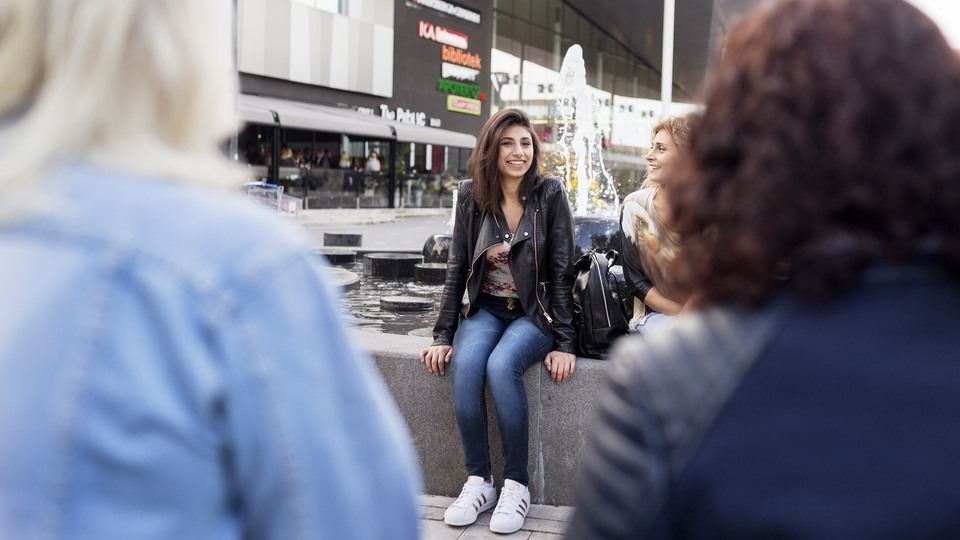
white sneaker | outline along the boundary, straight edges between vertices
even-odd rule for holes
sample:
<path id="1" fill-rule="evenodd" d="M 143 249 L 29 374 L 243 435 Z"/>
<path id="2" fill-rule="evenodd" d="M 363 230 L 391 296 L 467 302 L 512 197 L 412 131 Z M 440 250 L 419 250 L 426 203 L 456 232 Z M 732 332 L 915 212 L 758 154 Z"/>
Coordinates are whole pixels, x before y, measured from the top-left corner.
<path id="1" fill-rule="evenodd" d="M 493 507 L 496 502 L 496 490 L 492 484 L 485 482 L 483 478 L 478 476 L 469 476 L 458 498 L 444 513 L 444 522 L 449 525 L 456 526 L 465 526 L 475 522 L 479 514 Z"/>
<path id="2" fill-rule="evenodd" d="M 512 480 L 506 479 L 500 494 L 500 498 L 490 522 L 490 530 L 497 533 L 512 533 L 518 530 L 523 526 L 530 504 L 530 495 L 527 487 Z"/>

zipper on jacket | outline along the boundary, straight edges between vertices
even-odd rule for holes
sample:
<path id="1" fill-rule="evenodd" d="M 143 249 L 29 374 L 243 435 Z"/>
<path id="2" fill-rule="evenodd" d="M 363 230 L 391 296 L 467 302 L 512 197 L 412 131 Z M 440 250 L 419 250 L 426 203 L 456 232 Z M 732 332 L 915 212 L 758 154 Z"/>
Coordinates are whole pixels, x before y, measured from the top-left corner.
<path id="1" fill-rule="evenodd" d="M 467 279 L 465 284 L 467 312 L 469 312 L 471 306 L 471 302 L 469 294 L 470 279 L 472 278 L 476 261 L 485 253 L 487 249 L 496 245 L 496 243 L 491 244 L 480 251 L 478 255 L 474 257 L 468 269 Z"/>
<path id="2" fill-rule="evenodd" d="M 608 291 L 607 293 L 608 284 L 604 278 L 600 273 L 599 266 L 599 261 L 596 259 L 599 255 L 595 252 L 591 255 L 595 260 L 596 264 L 592 265 L 596 270 L 599 283 L 601 287 L 605 313 L 608 327 L 612 326 L 607 300 Z"/>
<path id="3" fill-rule="evenodd" d="M 539 221 L 539 216 L 540 208 L 538 206 L 535 212 L 535 216 L 533 228 L 533 240 L 535 256 L 535 282 L 539 282 L 539 261 L 538 248 L 537 225 Z M 541 302 L 539 294 L 535 294 L 538 303 L 544 316 L 552 329 L 553 320 Z M 540 282 L 542 286 L 545 282 Z"/>

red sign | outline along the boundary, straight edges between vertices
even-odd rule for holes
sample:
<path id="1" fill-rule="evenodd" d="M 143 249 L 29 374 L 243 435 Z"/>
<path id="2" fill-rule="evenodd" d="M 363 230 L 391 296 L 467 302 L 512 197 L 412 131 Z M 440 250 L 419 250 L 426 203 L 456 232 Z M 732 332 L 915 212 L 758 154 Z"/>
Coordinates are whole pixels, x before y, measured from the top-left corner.
<path id="1" fill-rule="evenodd" d="M 451 95 L 447 97 L 447 109 L 451 111 L 474 115 L 480 115 L 482 106 L 480 101 L 468 98 Z"/>
<path id="2" fill-rule="evenodd" d="M 435 41 L 444 44 L 464 49 L 468 48 L 468 37 L 464 34 L 450 30 L 421 21 L 420 20 L 418 32 L 419 37 Z"/>

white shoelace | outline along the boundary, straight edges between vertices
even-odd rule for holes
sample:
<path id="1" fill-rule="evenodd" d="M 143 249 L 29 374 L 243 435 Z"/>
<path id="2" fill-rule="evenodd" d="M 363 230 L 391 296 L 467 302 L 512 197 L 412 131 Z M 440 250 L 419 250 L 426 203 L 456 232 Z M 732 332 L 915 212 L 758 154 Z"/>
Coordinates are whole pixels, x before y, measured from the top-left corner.
<path id="1" fill-rule="evenodd" d="M 523 492 L 518 490 L 501 490 L 500 499 L 494 513 L 494 515 L 501 513 L 509 514 L 518 511 L 523 498 Z M 526 512 L 522 510 L 521 514 L 525 516 Z"/>
<path id="2" fill-rule="evenodd" d="M 457 499 L 452 506 L 462 508 L 470 507 L 476 509 L 475 505 L 478 502 L 477 506 L 482 506 L 487 501 L 479 501 L 482 492 L 483 486 L 473 486 L 465 485 Z"/>

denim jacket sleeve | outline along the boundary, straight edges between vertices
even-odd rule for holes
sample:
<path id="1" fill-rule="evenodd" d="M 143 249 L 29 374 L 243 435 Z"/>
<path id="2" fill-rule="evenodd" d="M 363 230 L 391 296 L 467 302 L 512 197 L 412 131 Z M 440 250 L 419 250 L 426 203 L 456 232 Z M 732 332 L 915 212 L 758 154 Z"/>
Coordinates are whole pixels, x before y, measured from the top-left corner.
<path id="1" fill-rule="evenodd" d="M 336 296 L 319 277 L 316 263 L 305 253 L 277 263 L 274 285 L 257 287 L 224 323 L 225 330 L 221 344 L 228 367 L 227 395 L 224 400 L 227 437 L 231 439 L 239 504 L 248 512 L 244 526 L 251 538 L 366 538 L 418 538 L 418 513 L 415 494 L 421 491 L 417 465 L 408 432 L 373 362 L 351 342 L 334 305 Z"/>
<path id="2" fill-rule="evenodd" d="M 409 434 L 370 358 L 349 341 L 336 307 L 336 293 L 326 286 L 304 231 L 243 201 L 163 179 L 136 177 L 79 163 L 62 171 L 49 186 L 53 199 L 71 203 L 50 205 L 29 218 L 0 223 L 0 297 L 8 308 L 0 319 L 0 446 L 0 538 L 121 539 L 133 538 L 412 539 L 418 537 L 418 470 Z"/>

